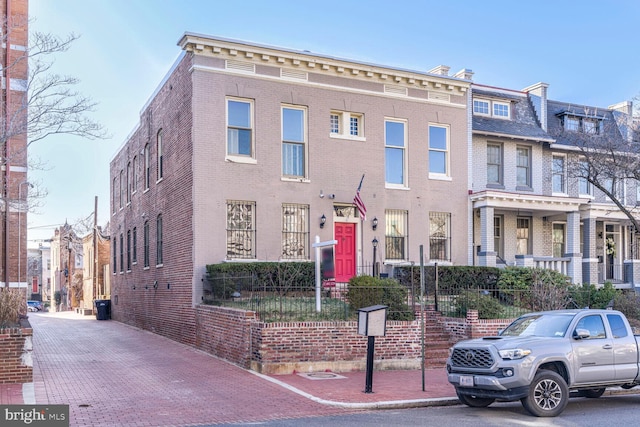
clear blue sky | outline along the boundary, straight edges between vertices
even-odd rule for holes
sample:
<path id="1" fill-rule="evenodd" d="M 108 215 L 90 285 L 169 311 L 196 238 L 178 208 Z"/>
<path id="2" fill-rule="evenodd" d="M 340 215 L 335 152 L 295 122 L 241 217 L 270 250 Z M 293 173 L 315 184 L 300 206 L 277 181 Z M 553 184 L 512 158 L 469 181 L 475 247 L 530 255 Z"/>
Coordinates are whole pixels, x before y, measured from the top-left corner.
<path id="1" fill-rule="evenodd" d="M 539 81 L 550 83 L 550 99 L 603 107 L 634 98 L 640 93 L 640 57 L 637 53 L 640 0 L 567 0 L 563 1 L 541 0 L 378 1 L 325 0 L 321 1 L 285 0 L 30 0 L 31 30 L 63 36 L 72 32 L 82 36 L 68 52 L 57 57 L 56 72 L 80 78 L 80 92 L 100 103 L 92 117 L 108 128 L 111 138 L 101 141 L 90 141 L 75 137 L 53 137 L 31 145 L 30 154 L 48 163 L 47 170 L 30 172 L 30 180 L 42 183 L 50 192 L 38 214 L 31 214 L 28 221 L 30 241 L 52 237 L 53 228 L 47 226 L 86 217 L 93 212 L 95 195 L 99 198 L 98 224 L 104 225 L 109 219 L 109 161 L 138 122 L 140 111 L 180 53 L 176 42 L 185 31 L 250 41 L 414 70 L 427 71 L 440 64 L 449 65 L 453 74 L 463 68 L 474 70 L 474 82 L 519 90 Z"/>

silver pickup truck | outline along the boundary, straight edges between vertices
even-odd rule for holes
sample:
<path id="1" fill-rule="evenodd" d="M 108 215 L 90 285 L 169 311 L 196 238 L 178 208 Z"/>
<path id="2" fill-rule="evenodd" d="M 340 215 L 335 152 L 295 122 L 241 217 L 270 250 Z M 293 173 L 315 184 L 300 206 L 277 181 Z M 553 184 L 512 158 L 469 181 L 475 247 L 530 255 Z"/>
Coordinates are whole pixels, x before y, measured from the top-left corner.
<path id="1" fill-rule="evenodd" d="M 631 388 L 640 384 L 638 338 L 634 334 L 625 316 L 620 311 L 584 309 L 550 311 L 527 314 L 517 319 L 497 335 L 458 342 L 452 349 L 446 365 L 449 382 L 455 387 L 457 395 L 461 402 L 471 407 L 486 407 L 497 401 L 511 401 L 520 400 L 525 409 L 533 415 L 541 417 L 551 417 L 559 415 L 566 407 L 570 393 L 589 398 L 599 398 L 607 387 L 617 386 Z"/>

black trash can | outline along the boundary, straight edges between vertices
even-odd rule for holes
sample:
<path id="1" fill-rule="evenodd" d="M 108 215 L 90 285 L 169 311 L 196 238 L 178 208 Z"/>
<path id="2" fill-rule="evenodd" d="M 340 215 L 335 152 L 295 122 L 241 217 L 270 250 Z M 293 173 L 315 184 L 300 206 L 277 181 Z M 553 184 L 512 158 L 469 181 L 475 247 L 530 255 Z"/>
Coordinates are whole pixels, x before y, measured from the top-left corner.
<path id="1" fill-rule="evenodd" d="M 95 300 L 96 314 L 96 319 L 99 320 L 107 320 L 111 318 L 110 307 L 110 300 Z"/>

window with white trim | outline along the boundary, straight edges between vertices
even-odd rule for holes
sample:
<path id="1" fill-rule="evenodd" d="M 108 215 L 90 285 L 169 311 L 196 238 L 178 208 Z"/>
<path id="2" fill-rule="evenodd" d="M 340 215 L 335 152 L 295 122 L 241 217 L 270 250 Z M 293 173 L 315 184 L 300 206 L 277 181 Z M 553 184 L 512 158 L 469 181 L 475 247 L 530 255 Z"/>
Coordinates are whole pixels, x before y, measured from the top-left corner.
<path id="1" fill-rule="evenodd" d="M 331 111 L 330 116 L 330 137 L 335 138 L 353 139 L 364 140 L 364 115 L 359 113 L 346 112 L 340 111 Z"/>
<path id="2" fill-rule="evenodd" d="M 282 257 L 285 259 L 309 259 L 309 205 L 287 204 L 282 204 Z"/>
<path id="3" fill-rule="evenodd" d="M 531 187 L 531 151 L 529 147 L 522 146 L 518 146 L 516 149 L 516 182 L 517 186 L 522 187 Z"/>
<path id="4" fill-rule="evenodd" d="M 256 257 L 256 245 L 255 212 L 256 202 L 229 200 L 226 205 L 227 207 L 227 216 L 226 227 L 227 237 L 226 241 L 227 249 L 227 258 L 234 259 L 252 259 Z"/>
<path id="5" fill-rule="evenodd" d="M 407 248 L 408 240 L 407 226 L 408 222 L 408 211 L 404 210 L 390 210 L 385 210 L 385 259 L 398 261 L 407 260 L 408 258 Z"/>
<path id="6" fill-rule="evenodd" d="M 228 98 L 227 101 L 227 156 L 241 156 L 251 158 L 255 158 L 254 154 L 253 109 L 253 101 L 244 99 Z"/>
<path id="7" fill-rule="evenodd" d="M 131 181 L 132 194 L 134 194 L 137 190 L 137 175 L 138 177 L 137 170 L 137 161 L 138 157 L 134 155 L 132 162 L 132 183 Z"/>
<path id="8" fill-rule="evenodd" d="M 164 170 L 163 169 L 163 131 L 164 130 L 160 129 L 157 134 L 156 148 L 157 164 L 157 181 L 160 181 L 163 177 Z"/>
<path id="9" fill-rule="evenodd" d="M 487 144 L 487 184 L 499 185 L 503 185 L 503 163 L 502 144 Z"/>
<path id="10" fill-rule="evenodd" d="M 149 257 L 150 259 L 150 228 L 149 221 L 145 220 L 143 228 L 143 263 L 145 268 L 148 268 L 150 264 Z"/>
<path id="11" fill-rule="evenodd" d="M 307 174 L 306 170 L 307 156 L 307 136 L 306 109 L 301 107 L 287 106 L 282 106 L 282 176 L 290 178 L 306 178 Z"/>
<path id="12" fill-rule="evenodd" d="M 163 264 L 163 221 L 162 214 L 159 214 L 156 219 L 156 265 L 158 266 Z"/>
<path id="13" fill-rule="evenodd" d="M 151 163 L 150 154 L 150 149 L 149 144 L 146 144 L 144 148 L 144 190 L 148 190 L 150 186 L 150 161 Z"/>
<path id="14" fill-rule="evenodd" d="M 530 226 L 531 222 L 531 217 L 517 217 L 516 224 L 517 222 L 516 235 L 516 255 L 525 255 L 531 253 L 531 238 L 530 240 L 531 228 Z"/>
<path id="15" fill-rule="evenodd" d="M 438 125 L 429 125 L 428 143 L 429 147 L 429 173 L 432 174 L 449 176 L 449 130 L 448 126 Z"/>
<path id="16" fill-rule="evenodd" d="M 553 257 L 559 258 L 564 256 L 565 250 L 565 223 L 553 223 L 552 237 Z"/>
<path id="17" fill-rule="evenodd" d="M 405 171 L 406 157 L 405 151 L 406 145 L 406 122 L 397 120 L 386 119 L 385 122 L 385 183 L 397 186 L 406 186 L 406 175 Z"/>
<path id="18" fill-rule="evenodd" d="M 566 168 L 565 170 L 566 157 L 563 155 L 558 155 L 554 154 L 552 157 L 552 193 L 566 194 Z"/>
<path id="19" fill-rule="evenodd" d="M 578 190 L 580 196 L 593 196 L 593 186 L 588 180 L 587 175 L 588 177 L 589 167 L 587 160 L 581 160 L 579 164 L 579 172 L 580 176 L 578 178 Z"/>
<path id="20" fill-rule="evenodd" d="M 473 114 L 478 115 L 503 119 L 510 119 L 511 104 L 507 101 L 501 101 L 495 100 L 473 98 Z"/>

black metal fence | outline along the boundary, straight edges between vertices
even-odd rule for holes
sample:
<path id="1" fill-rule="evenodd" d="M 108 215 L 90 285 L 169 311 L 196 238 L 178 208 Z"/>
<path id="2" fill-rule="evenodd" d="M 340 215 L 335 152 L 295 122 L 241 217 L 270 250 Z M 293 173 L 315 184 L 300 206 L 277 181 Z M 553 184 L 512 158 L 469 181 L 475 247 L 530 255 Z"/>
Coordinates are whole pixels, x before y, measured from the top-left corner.
<path id="1" fill-rule="evenodd" d="M 421 307 L 421 303 L 432 306 L 446 317 L 465 317 L 468 310 L 477 310 L 480 318 L 514 318 L 527 312 L 567 308 L 599 307 L 608 301 L 596 301 L 592 290 L 569 287 L 540 286 L 525 290 L 499 288 L 495 282 L 487 281 L 481 286 L 458 286 L 454 288 L 440 289 L 431 283 L 426 286 L 423 297 L 419 280 L 413 275 L 399 280 L 391 279 L 377 286 L 357 286 L 323 280 L 318 300 L 314 282 L 300 281 L 281 283 L 262 279 L 256 274 L 243 275 L 223 273 L 215 276 L 208 276 L 204 282 L 204 304 L 239 308 L 256 312 L 261 320 L 267 322 L 286 321 L 341 320 L 355 320 L 358 308 L 379 304 L 388 305 L 387 320 L 411 320 Z"/>

